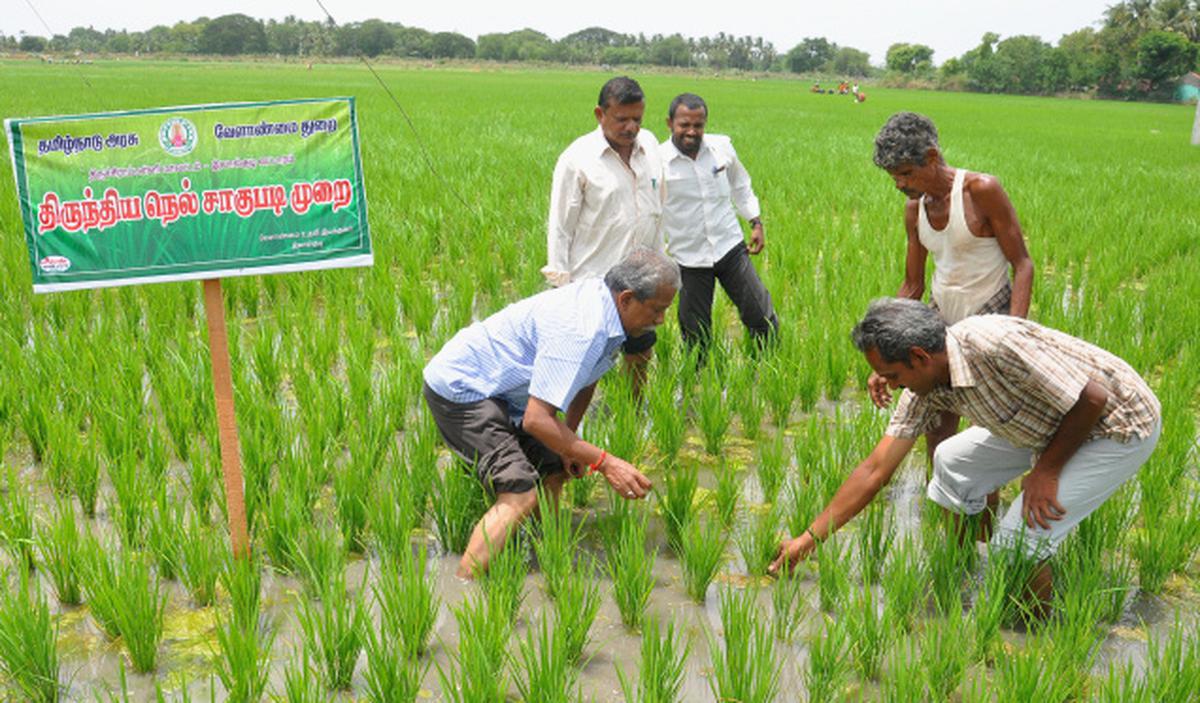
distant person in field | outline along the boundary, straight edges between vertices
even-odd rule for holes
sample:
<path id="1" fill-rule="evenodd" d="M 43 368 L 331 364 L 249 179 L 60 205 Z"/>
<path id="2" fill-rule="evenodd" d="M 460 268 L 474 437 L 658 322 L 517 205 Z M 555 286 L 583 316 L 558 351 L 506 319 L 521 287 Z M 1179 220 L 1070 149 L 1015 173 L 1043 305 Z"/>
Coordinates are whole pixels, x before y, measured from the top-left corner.
<path id="1" fill-rule="evenodd" d="M 907 238 L 905 278 L 896 296 L 919 300 L 924 296 L 926 260 L 932 254 L 934 269 L 929 303 L 950 326 L 969 316 L 997 313 L 1026 318 L 1029 309 L 1034 270 L 1013 205 L 996 177 L 949 166 L 941 154 L 936 127 L 928 117 L 910 112 L 901 112 L 890 117 L 876 137 L 874 162 L 894 179 L 896 188 L 907 196 L 904 221 Z M 927 452 L 931 462 L 939 444 L 957 431 L 959 417 L 947 410 L 926 434 Z M 875 373 L 867 380 L 870 397 L 879 408 L 891 403 L 887 381 Z"/>
<path id="2" fill-rule="evenodd" d="M 757 342 L 764 343 L 779 325 L 770 295 L 749 258 L 760 253 L 766 244 L 759 202 L 751 186 L 751 179 L 727 136 L 705 133 L 709 108 L 700 96 L 686 92 L 674 98 L 668 110 L 667 125 L 672 135 L 658 147 L 668 187 L 662 216 L 670 255 L 681 267 L 683 287 L 680 292 L 678 315 L 683 340 L 690 345 L 707 342 L 711 335 L 711 315 L 715 285 L 718 281 L 738 310 L 742 323 Z M 738 216 L 750 223 L 751 231 L 748 246 Z"/>
<path id="3" fill-rule="evenodd" d="M 551 285 L 557 286 L 587 278 L 600 278 L 636 246 L 665 250 L 661 229 L 663 180 L 655 135 L 640 128 L 645 109 L 645 96 L 637 81 L 624 76 L 611 79 L 603 85 L 594 112 L 598 125 L 595 130 L 578 138 L 560 155 L 554 170 L 548 219 L 547 264 L 541 271 Z M 629 338 L 622 349 L 638 387 L 657 337 L 652 330 Z"/>
<path id="4" fill-rule="evenodd" d="M 511 531 L 534 510 L 538 501 L 536 487 L 541 482 L 556 500 L 567 477 L 593 471 L 601 474 L 620 496 L 630 499 L 644 498 L 652 483 L 629 462 L 579 438 L 575 432 L 593 396 L 596 381 L 614 365 L 619 348 L 630 338 L 645 335 L 661 323 L 680 286 L 678 266 L 660 251 L 638 247 L 610 269 L 602 280 L 590 277 L 524 299 L 456 333 L 424 368 L 424 396 L 446 445 L 474 466 L 477 477 L 495 496 L 495 502 L 475 527 L 458 568 L 459 576 L 468 577 L 487 568 L 489 555 L 502 547 Z"/>
<path id="5" fill-rule="evenodd" d="M 1028 586 L 1041 604 L 1049 603 L 1052 573 L 1047 560 L 1069 532 L 1136 473 L 1153 451 L 1161 430 L 1161 404 L 1144 380 L 1122 359 L 1087 342 L 1017 317 L 997 315 L 970 316 L 949 327 L 938 312 L 914 299 L 888 298 L 873 301 L 851 337 L 877 376 L 892 389 L 904 388 L 884 435 L 871 453 L 852 471 L 827 506 L 800 536 L 784 541 L 771 572 L 804 558 L 860 511 L 885 487 L 919 435 L 937 426 L 945 412 L 968 417 L 974 425 L 940 444 L 926 495 L 953 514 L 986 514 L 987 496 L 1011 480 L 1023 475 L 1021 491 L 991 539 L 1001 547 L 1022 549 L 1039 564 Z"/>

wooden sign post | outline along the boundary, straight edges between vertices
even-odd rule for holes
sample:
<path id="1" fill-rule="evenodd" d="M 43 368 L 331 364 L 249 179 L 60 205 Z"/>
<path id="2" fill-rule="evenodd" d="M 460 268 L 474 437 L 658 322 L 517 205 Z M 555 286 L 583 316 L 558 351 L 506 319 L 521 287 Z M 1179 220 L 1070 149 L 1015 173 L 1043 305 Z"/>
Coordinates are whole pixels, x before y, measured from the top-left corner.
<path id="1" fill-rule="evenodd" d="M 240 462 L 240 446 L 237 432 L 228 341 L 220 279 L 205 279 L 203 283 L 204 300 L 209 336 L 210 353 L 223 478 L 232 550 L 235 557 L 244 559 L 248 554 L 248 532 L 244 500 L 243 475 Z"/>

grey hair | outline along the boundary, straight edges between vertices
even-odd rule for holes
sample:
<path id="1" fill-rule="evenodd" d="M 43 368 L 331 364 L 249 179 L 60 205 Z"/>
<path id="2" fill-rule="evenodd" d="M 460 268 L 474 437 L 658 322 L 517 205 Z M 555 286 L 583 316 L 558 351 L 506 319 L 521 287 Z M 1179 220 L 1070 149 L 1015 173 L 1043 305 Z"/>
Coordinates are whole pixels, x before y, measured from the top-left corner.
<path id="1" fill-rule="evenodd" d="M 939 148 L 937 130 L 932 121 L 926 116 L 911 112 L 902 112 L 892 115 L 881 129 L 875 139 L 874 163 L 879 167 L 890 171 L 906 164 L 924 166 L 927 159 L 927 153 L 930 148 Z"/>
<path id="2" fill-rule="evenodd" d="M 627 290 L 633 291 L 636 300 L 643 301 L 654 297 L 662 286 L 668 286 L 677 292 L 681 287 L 681 276 L 679 266 L 663 253 L 646 247 L 639 247 L 630 252 L 607 272 L 603 281 L 614 294 Z"/>
<path id="3" fill-rule="evenodd" d="M 909 363 L 911 349 L 915 347 L 933 353 L 945 351 L 946 324 L 936 311 L 919 301 L 905 298 L 878 298 L 871 302 L 864 317 L 854 328 L 851 334 L 853 342 L 859 351 L 865 353 L 870 349 L 876 349 L 883 360 L 890 363 L 899 362 Z"/>

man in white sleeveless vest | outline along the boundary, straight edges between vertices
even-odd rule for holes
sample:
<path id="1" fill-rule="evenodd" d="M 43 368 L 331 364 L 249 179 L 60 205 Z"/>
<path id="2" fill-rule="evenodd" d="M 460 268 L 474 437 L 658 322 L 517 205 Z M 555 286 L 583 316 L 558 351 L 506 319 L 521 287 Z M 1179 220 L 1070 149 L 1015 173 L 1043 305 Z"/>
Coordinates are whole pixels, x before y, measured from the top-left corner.
<path id="1" fill-rule="evenodd" d="M 905 220 L 907 239 L 905 278 L 896 296 L 920 300 L 925 292 L 926 257 L 933 255 L 934 267 L 930 304 L 950 326 L 970 315 L 995 314 L 1027 317 L 1031 297 L 1033 267 L 1013 205 L 996 177 L 949 166 L 940 152 L 937 129 L 927 116 L 905 111 L 891 116 L 875 138 L 874 163 L 891 175 L 897 188 L 906 195 Z M 958 431 L 959 417 L 946 411 L 937 425 L 926 434 L 927 451 L 931 466 L 937 445 Z M 890 405 L 891 395 L 886 382 L 873 372 L 868 382 L 869 395 L 878 407 Z M 989 505 L 994 509 L 998 495 L 989 496 Z"/>

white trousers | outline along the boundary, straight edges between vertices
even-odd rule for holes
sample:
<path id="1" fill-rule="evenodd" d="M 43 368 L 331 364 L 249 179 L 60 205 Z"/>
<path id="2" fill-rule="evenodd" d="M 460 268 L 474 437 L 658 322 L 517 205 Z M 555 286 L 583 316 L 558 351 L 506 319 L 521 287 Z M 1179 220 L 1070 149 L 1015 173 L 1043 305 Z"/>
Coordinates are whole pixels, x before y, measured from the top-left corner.
<path id="1" fill-rule="evenodd" d="M 1123 443 L 1107 439 L 1087 440 L 1066 463 L 1059 477 L 1058 500 L 1066 510 L 1061 519 L 1049 522 L 1051 528 L 1027 527 L 1022 514 L 1023 494 L 1019 495 L 1001 521 L 992 538 L 994 544 L 1024 544 L 1028 555 L 1041 559 L 1051 555 L 1074 527 L 1095 510 L 1143 465 L 1156 445 L 1161 431 L 1160 422 L 1148 438 Z M 931 500 L 953 512 L 974 515 L 985 509 L 988 495 L 1031 469 L 1034 455 L 1031 450 L 1017 447 L 981 427 L 973 426 L 943 441 L 936 449 L 933 461 L 933 475 L 926 492 Z"/>

